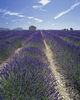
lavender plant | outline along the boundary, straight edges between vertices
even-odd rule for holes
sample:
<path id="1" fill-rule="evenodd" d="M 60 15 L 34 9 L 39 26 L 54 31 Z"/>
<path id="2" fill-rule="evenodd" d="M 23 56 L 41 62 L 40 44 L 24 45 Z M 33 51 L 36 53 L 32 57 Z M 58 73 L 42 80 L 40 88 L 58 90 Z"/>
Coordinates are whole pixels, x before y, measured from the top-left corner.
<path id="1" fill-rule="evenodd" d="M 52 73 L 51 69 L 49 69 L 49 63 L 45 54 L 44 55 L 44 51 L 35 45 L 33 47 L 31 46 L 27 47 L 27 44 L 31 42 L 40 43 L 42 47 L 44 47 L 45 47 L 43 43 L 43 39 L 39 31 L 37 31 L 37 33 L 33 35 L 33 36 L 29 42 L 26 42 L 22 49 L 19 53 L 14 55 L 7 63 L 7 64 L 3 66 L 3 67 L 0 71 L 0 99 L 3 100 L 62 100 L 59 93 L 57 89 L 55 88 L 57 84 L 56 85 L 56 80 L 53 74 Z M 44 62 L 47 61 L 46 63 Z M 43 59 L 45 60 L 42 60 Z"/>
<path id="2" fill-rule="evenodd" d="M 74 83 L 74 87 L 76 87 L 80 92 L 80 73 L 79 75 L 80 71 L 80 47 L 79 46 L 75 46 L 75 45 L 66 41 L 62 39 L 58 36 L 56 34 L 59 34 L 54 32 L 56 31 L 53 31 L 52 33 L 52 31 L 48 33 L 46 32 L 48 31 L 44 31 L 45 38 L 46 40 L 53 52 L 54 57 L 56 60 L 58 66 L 62 68 L 62 70 L 65 70 L 63 71 L 68 73 L 67 74 L 68 79 Z M 66 33 L 60 33 L 60 34 L 64 35 Z M 61 30 L 60 32 L 62 32 Z"/>

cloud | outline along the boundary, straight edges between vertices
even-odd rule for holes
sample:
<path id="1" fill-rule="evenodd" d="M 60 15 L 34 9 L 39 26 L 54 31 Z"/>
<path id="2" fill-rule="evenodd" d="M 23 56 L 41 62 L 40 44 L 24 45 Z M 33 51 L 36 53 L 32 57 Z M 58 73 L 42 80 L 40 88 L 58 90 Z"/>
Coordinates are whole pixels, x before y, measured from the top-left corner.
<path id="1" fill-rule="evenodd" d="M 29 15 L 28 19 L 34 19 L 34 17 L 30 16 Z"/>
<path id="2" fill-rule="evenodd" d="M 39 10 L 45 12 L 47 10 L 43 9 L 42 10 L 43 6 L 41 5 L 33 5 L 32 7 L 35 9 L 41 9 Z"/>
<path id="3" fill-rule="evenodd" d="M 40 9 L 42 11 L 47 11 L 41 8 L 45 7 L 44 6 L 51 2 L 51 0 L 38 0 L 39 5 L 33 5 L 32 7 L 35 9 Z M 40 6 L 40 4 L 41 4 L 41 5 Z"/>
<path id="4" fill-rule="evenodd" d="M 32 7 L 35 9 L 43 7 L 40 5 L 33 5 Z"/>
<path id="5" fill-rule="evenodd" d="M 42 19 L 34 18 L 34 20 L 41 23 L 42 22 L 44 21 Z"/>
<path id="6" fill-rule="evenodd" d="M 6 15 L 15 16 L 23 18 L 24 16 L 25 18 L 25 16 L 19 13 L 8 11 L 7 11 L 3 14 Z"/>
<path id="7" fill-rule="evenodd" d="M 40 23 L 44 21 L 41 19 L 30 16 L 29 15 L 28 19 L 32 19 Z"/>
<path id="8" fill-rule="evenodd" d="M 80 2 L 76 3 L 73 5 L 68 9 L 67 10 L 60 13 L 56 16 L 55 15 L 54 19 L 57 19 L 62 16 L 68 13 L 74 9 L 76 7 L 80 5 Z"/>
<path id="9" fill-rule="evenodd" d="M 44 6 L 51 2 L 51 0 L 39 0 L 39 3 L 43 5 Z"/>
<path id="10" fill-rule="evenodd" d="M 0 13 L 3 13 L 5 15 L 16 16 L 21 18 L 25 17 L 25 16 L 19 13 L 10 11 L 4 10 L 5 9 L 0 9 Z"/>

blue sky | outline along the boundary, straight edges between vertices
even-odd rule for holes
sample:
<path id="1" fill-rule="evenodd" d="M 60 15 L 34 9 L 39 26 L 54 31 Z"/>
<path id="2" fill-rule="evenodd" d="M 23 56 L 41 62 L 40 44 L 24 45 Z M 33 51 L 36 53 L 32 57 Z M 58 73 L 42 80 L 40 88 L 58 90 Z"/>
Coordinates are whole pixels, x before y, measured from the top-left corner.
<path id="1" fill-rule="evenodd" d="M 73 27 L 75 29 L 80 29 L 80 0 L 0 0 L 0 27 L 4 27 L 14 29 L 12 28 L 21 27 L 25 29 L 29 29 L 27 28 L 31 25 L 33 25 L 37 26 L 38 29 L 60 29 Z"/>

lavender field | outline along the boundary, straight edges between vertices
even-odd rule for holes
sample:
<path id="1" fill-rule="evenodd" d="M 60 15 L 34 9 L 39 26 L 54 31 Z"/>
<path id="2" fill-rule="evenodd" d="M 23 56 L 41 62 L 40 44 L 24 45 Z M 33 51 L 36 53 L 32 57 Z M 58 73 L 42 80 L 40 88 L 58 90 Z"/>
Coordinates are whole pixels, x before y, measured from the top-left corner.
<path id="1" fill-rule="evenodd" d="M 0 31 L 0 100 L 80 100 L 80 31 L 76 31 L 54 30 L 46 30 L 38 31 L 40 30 L 34 31 L 30 31 L 27 30 L 23 31 Z"/>

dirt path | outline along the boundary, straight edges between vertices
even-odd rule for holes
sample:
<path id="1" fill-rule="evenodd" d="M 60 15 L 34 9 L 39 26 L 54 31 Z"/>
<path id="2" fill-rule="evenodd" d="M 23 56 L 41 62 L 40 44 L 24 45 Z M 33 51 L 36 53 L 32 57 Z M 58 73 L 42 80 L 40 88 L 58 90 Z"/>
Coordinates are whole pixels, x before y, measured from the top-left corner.
<path id="1" fill-rule="evenodd" d="M 53 55 L 51 50 L 49 46 L 44 39 L 45 48 L 46 46 L 46 51 L 45 52 L 49 62 L 50 62 L 50 66 L 49 67 L 51 68 L 52 72 L 53 73 L 55 77 L 57 82 L 57 85 L 56 90 L 57 88 L 60 94 L 63 98 L 63 100 L 74 100 L 70 98 L 70 94 L 68 92 L 66 87 L 65 86 L 65 81 L 63 83 L 63 80 L 65 80 L 64 77 L 58 72 L 56 68 L 57 68 L 53 59 Z M 41 33 L 43 37 L 43 33 L 41 31 Z"/>

